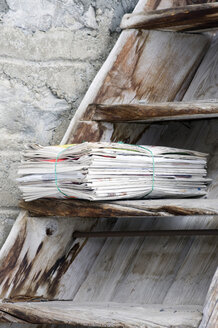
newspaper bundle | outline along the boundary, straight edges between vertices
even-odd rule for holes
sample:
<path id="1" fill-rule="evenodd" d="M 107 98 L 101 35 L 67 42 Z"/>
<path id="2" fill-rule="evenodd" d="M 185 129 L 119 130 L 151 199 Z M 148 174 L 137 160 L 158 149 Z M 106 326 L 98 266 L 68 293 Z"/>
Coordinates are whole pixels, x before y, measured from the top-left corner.
<path id="1" fill-rule="evenodd" d="M 32 145 L 24 152 L 22 164 L 19 169 L 18 174 L 19 187 L 25 200 L 30 201 L 40 198 L 73 198 L 84 199 L 93 201 L 102 200 L 158 198 L 172 198 L 197 197 L 206 195 L 207 186 L 210 181 L 206 176 L 207 158 L 207 154 L 202 153 L 195 151 L 164 147 L 131 145 L 119 143 L 91 143 L 85 142 L 80 144 L 59 146 L 50 146 L 44 147 L 37 145 Z"/>

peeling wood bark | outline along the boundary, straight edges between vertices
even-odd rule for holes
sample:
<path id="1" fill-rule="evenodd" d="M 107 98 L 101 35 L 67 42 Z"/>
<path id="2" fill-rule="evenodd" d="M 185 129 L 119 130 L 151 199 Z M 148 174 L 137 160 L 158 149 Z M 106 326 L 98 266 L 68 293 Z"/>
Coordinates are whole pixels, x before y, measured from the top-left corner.
<path id="1" fill-rule="evenodd" d="M 211 102 L 206 102 L 168 102 L 164 103 L 144 104 L 137 103 L 131 104 L 115 104 L 111 105 L 101 104 L 93 104 L 89 105 L 87 112 L 87 118 L 94 121 L 113 122 L 137 122 L 141 123 L 146 122 L 152 122 L 173 120 L 197 119 L 218 117 L 218 102 Z"/>
<path id="2" fill-rule="evenodd" d="M 150 11 L 133 14 L 125 14 L 120 25 L 122 29 L 132 29 L 136 28 L 141 29 L 157 29 L 171 31 L 191 31 L 208 30 L 213 29 L 218 27 L 218 3 L 209 3 L 205 4 L 201 4 L 189 5 L 184 7 L 170 8 Z"/>
<path id="3" fill-rule="evenodd" d="M 11 303 L 0 304 L 0 311 L 3 311 L 24 321 L 36 324 L 46 323 L 53 324 L 69 324 L 74 327 L 82 326 L 99 327 L 105 327 L 118 328 L 122 327 L 129 328 L 155 328 L 160 327 L 179 328 L 184 327 L 197 328 L 200 322 L 202 316 L 201 312 L 202 310 L 200 306 L 165 306 L 156 304 L 152 305 L 141 305 L 109 303 L 83 303 L 79 304 L 71 302 L 51 302 L 43 303 L 39 302 L 37 303 L 27 303 L 9 304 Z"/>
<path id="4" fill-rule="evenodd" d="M 30 202 L 22 201 L 20 204 L 21 208 L 25 209 L 34 215 L 54 216 L 73 217 L 84 217 L 97 218 L 106 217 L 108 218 L 119 217 L 166 216 L 187 215 L 218 215 L 218 204 L 217 200 L 199 199 L 192 199 L 150 200 L 113 201 L 105 202 L 93 202 L 81 200 L 76 200 L 41 199 Z"/>

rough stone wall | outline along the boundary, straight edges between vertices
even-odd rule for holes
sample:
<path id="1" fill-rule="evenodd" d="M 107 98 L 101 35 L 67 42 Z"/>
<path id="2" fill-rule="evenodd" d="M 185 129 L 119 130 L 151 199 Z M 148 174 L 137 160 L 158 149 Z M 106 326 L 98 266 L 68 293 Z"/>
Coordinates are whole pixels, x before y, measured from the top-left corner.
<path id="1" fill-rule="evenodd" d="M 0 0 L 0 160 L 0 247 L 4 242 L 17 215 L 18 211 L 17 205 L 20 195 L 16 186 L 16 173 L 20 159 L 20 155 L 25 143 L 39 143 L 44 145 L 59 142 L 63 135 L 85 92 L 113 46 L 120 32 L 119 27 L 120 20 L 124 13 L 132 11 L 138 0 Z"/>

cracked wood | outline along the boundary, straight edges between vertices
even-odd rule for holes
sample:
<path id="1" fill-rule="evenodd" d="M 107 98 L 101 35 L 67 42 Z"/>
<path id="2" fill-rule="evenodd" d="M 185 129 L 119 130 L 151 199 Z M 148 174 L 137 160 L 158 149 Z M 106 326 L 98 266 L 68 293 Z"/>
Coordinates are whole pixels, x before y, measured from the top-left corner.
<path id="1" fill-rule="evenodd" d="M 173 306 L 158 304 L 147 305 L 120 304 L 111 302 L 105 303 L 84 303 L 78 304 L 74 302 L 61 301 L 55 302 L 42 302 L 10 304 L 11 303 L 0 303 L 0 310 L 3 316 L 9 315 L 19 322 L 22 320 L 31 323 L 38 324 L 42 323 L 51 324 L 69 324 L 74 327 L 82 326 L 99 327 L 105 327 L 118 328 L 122 327 L 127 328 L 138 328 L 142 327 L 147 328 L 167 327 L 174 328 L 188 327 L 193 328 L 197 328 L 200 322 L 202 315 L 202 307 L 190 305 L 188 306 Z"/>
<path id="2" fill-rule="evenodd" d="M 30 202 L 21 201 L 20 205 L 22 208 L 27 210 L 34 215 L 56 216 L 75 217 L 84 217 L 97 218 L 106 217 L 110 218 L 117 217 L 162 216 L 195 215 L 214 215 L 218 214 L 218 204 L 217 200 L 199 199 L 182 199 L 174 200 L 176 199 L 158 200 L 135 200 L 100 202 L 93 202 L 81 200 L 76 200 L 41 199 Z"/>
<path id="3" fill-rule="evenodd" d="M 86 118 L 91 119 L 95 121 L 112 122 L 151 122 L 171 120 L 197 119 L 218 117 L 218 102 L 212 102 L 168 102 L 160 103 L 142 104 L 138 103 L 128 104 L 114 104 L 110 105 L 104 104 L 93 104 L 89 105 Z"/>
<path id="4" fill-rule="evenodd" d="M 122 29 L 132 29 L 136 28 L 141 29 L 156 29 L 172 31 L 191 31 L 208 30 L 213 29 L 218 27 L 218 3 L 209 3 L 203 4 L 190 5 L 182 7 L 171 8 L 156 10 L 147 11 L 139 13 L 134 14 L 125 14 L 120 25 Z"/>

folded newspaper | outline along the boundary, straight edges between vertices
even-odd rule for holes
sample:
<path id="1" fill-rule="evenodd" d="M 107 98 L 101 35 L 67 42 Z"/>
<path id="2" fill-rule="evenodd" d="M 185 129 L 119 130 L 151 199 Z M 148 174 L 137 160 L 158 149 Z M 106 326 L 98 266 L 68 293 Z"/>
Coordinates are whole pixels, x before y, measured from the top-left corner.
<path id="1" fill-rule="evenodd" d="M 119 143 L 91 143 L 85 142 L 80 144 L 59 146 L 50 146 L 44 147 L 37 145 L 30 145 L 23 155 L 23 160 L 18 172 L 19 187 L 25 200 L 30 201 L 40 198 L 73 198 L 84 199 L 93 201 L 102 200 L 157 198 L 171 198 L 198 197 L 206 195 L 206 189 L 211 180 L 206 177 L 207 173 L 206 169 L 207 165 L 207 154 L 194 151 L 164 147 L 131 145 Z"/>

